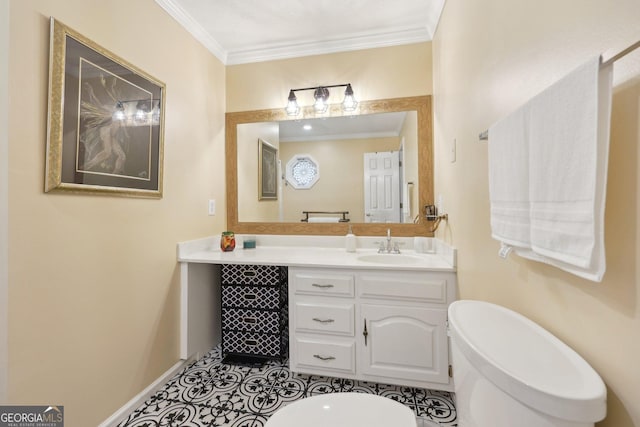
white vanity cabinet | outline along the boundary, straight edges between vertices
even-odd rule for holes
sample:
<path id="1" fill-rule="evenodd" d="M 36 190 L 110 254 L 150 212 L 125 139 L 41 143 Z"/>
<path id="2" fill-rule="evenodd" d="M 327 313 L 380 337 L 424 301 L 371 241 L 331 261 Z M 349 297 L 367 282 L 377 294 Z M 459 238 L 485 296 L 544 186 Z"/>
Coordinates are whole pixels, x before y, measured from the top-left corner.
<path id="1" fill-rule="evenodd" d="M 449 385 L 449 349 L 446 328 L 448 304 L 453 301 L 455 293 L 455 276 L 451 274 L 424 272 L 367 272 L 359 273 L 357 281 L 360 328 L 359 332 L 362 337 L 358 360 L 361 372 L 368 378 L 383 382 L 390 377 L 400 384 L 410 385 L 434 384 Z"/>
<path id="2" fill-rule="evenodd" d="M 289 297 L 290 304 L 289 313 L 290 338 L 289 343 L 290 365 L 294 371 L 327 375 L 335 375 L 352 378 L 356 372 L 355 311 L 355 275 L 351 272 L 297 268 L 290 268 Z"/>
<path id="3" fill-rule="evenodd" d="M 456 277 L 454 272 L 427 272 L 421 271 L 297 268 L 289 267 L 290 369 L 295 372 L 343 377 L 385 383 L 445 390 L 453 390 L 449 374 L 449 347 L 446 327 L 448 306 L 456 297 Z"/>

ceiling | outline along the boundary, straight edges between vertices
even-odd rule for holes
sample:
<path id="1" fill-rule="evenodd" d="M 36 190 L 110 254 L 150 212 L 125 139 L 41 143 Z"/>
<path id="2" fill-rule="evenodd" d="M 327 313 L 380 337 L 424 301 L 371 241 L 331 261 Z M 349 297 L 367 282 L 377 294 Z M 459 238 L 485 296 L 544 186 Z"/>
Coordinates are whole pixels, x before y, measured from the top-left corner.
<path id="1" fill-rule="evenodd" d="M 431 41 L 446 0 L 216 0 L 154 0 L 226 65 L 230 65 L 329 53 Z"/>
<path id="2" fill-rule="evenodd" d="M 393 112 L 388 113 L 348 116 L 341 116 L 295 120 L 291 120 L 279 122 L 279 142 L 319 141 L 392 137 L 397 137 L 401 132 L 407 112 Z M 309 124 L 309 128 L 304 127 Z"/>

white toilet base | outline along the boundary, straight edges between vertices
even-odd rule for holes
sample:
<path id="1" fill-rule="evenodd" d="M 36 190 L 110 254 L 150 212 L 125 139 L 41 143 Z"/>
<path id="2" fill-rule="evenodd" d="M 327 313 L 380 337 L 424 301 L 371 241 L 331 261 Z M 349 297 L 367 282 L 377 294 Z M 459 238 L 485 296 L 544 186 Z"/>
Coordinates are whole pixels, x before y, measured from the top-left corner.
<path id="1" fill-rule="evenodd" d="M 595 423 L 587 423 L 562 420 L 532 409 L 507 394 L 493 384 L 477 370 L 473 368 L 453 341 L 452 343 L 452 359 L 455 372 L 455 383 L 456 407 L 459 427 L 593 427 Z M 500 407 L 495 406 L 499 401 Z"/>

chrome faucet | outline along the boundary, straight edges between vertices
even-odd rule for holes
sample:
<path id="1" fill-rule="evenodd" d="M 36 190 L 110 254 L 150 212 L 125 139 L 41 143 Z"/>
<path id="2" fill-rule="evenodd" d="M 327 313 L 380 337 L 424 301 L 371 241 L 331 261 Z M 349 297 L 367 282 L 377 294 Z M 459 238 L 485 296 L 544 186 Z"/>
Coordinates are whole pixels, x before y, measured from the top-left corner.
<path id="1" fill-rule="evenodd" d="M 393 243 L 391 237 L 391 233 L 390 229 L 387 229 L 386 244 L 384 243 L 386 242 L 379 242 L 380 244 L 378 251 L 378 253 L 392 253 L 399 254 L 400 252 L 398 243 Z"/>

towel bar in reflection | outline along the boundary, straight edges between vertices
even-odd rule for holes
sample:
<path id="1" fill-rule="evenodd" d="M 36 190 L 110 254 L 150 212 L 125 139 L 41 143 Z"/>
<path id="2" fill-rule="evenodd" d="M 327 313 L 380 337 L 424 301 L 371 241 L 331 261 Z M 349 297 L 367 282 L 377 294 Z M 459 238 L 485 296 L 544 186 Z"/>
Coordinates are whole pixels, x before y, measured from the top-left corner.
<path id="1" fill-rule="evenodd" d="M 348 211 L 303 211 L 302 213 L 305 217 L 301 219 L 301 222 L 309 222 L 310 216 L 308 215 L 341 215 L 341 218 L 338 219 L 338 222 L 348 222 L 351 220 L 346 217 L 349 213 Z"/>

